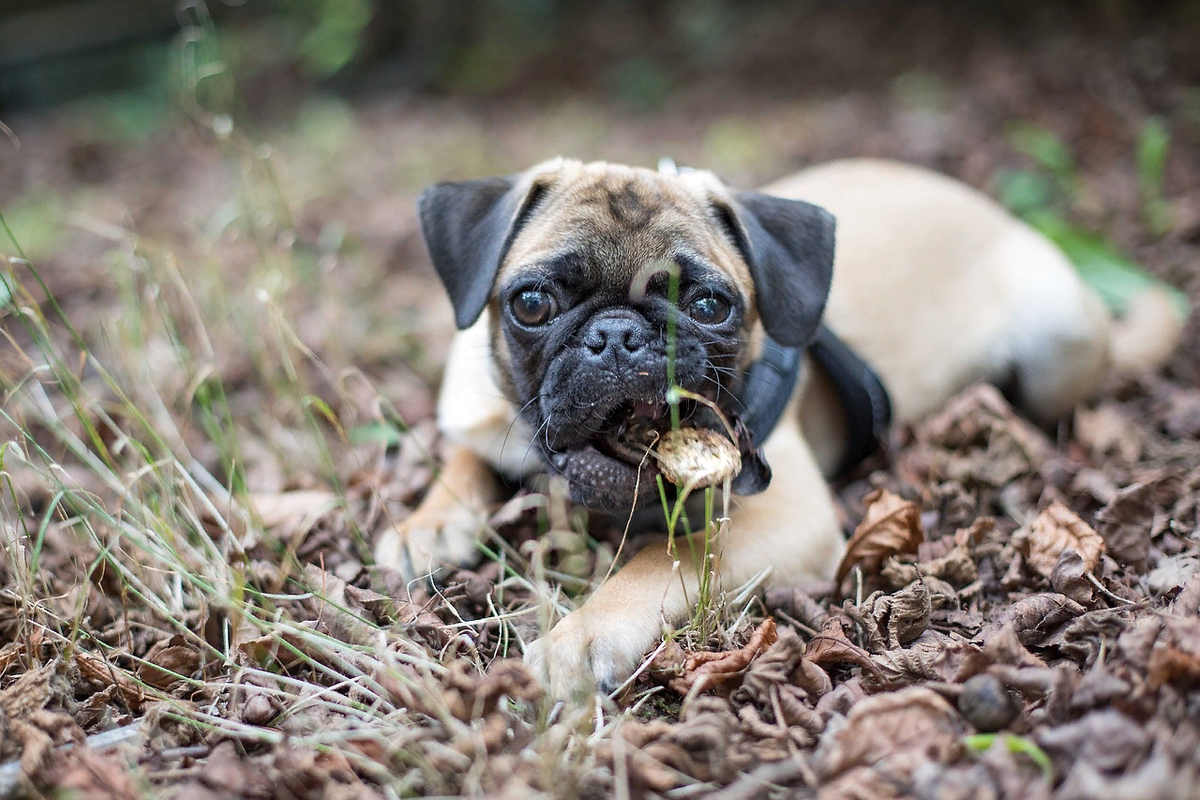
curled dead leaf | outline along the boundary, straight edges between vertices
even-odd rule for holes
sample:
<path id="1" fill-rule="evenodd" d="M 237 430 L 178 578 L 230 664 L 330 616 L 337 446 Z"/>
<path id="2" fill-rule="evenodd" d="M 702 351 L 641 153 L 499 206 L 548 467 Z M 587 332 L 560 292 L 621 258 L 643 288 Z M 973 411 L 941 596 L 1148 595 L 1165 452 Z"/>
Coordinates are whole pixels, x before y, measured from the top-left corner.
<path id="1" fill-rule="evenodd" d="M 804 653 L 805 660 L 821 667 L 831 664 L 846 663 L 854 664 L 873 674 L 878 675 L 878 670 L 867 651 L 851 642 L 845 633 L 845 623 L 842 618 L 831 614 L 827 618 L 820 632 L 810 640 Z"/>
<path id="2" fill-rule="evenodd" d="M 916 553 L 919 545 L 925 538 L 920 519 L 920 510 L 916 503 L 908 501 L 882 488 L 865 497 L 866 514 L 851 538 L 836 574 L 835 584 L 839 586 L 846 576 L 855 565 L 861 565 L 867 573 L 877 573 L 887 558 L 898 553 Z"/>
<path id="3" fill-rule="evenodd" d="M 1026 527 L 1015 533 L 1014 543 L 1024 556 L 1027 564 L 1045 578 L 1050 578 L 1062 552 L 1068 548 L 1073 549 L 1082 559 L 1085 571 L 1094 571 L 1099 563 L 1100 557 L 1105 551 L 1105 543 L 1102 537 L 1069 508 L 1057 501 L 1042 512 Z"/>
<path id="4" fill-rule="evenodd" d="M 777 638 L 776 626 L 773 618 L 767 618 L 755 629 L 746 645 L 737 650 L 720 652 L 700 651 L 686 651 L 676 645 L 665 647 L 655 658 L 650 667 L 652 675 L 666 682 L 669 687 L 681 695 L 686 695 L 720 687 L 740 677 L 755 658 L 773 644 Z"/>
<path id="5" fill-rule="evenodd" d="M 199 670 L 202 660 L 199 651 L 185 642 L 182 636 L 177 635 L 153 645 L 137 669 L 138 678 L 157 689 L 164 690 L 179 680 L 190 677 Z"/>

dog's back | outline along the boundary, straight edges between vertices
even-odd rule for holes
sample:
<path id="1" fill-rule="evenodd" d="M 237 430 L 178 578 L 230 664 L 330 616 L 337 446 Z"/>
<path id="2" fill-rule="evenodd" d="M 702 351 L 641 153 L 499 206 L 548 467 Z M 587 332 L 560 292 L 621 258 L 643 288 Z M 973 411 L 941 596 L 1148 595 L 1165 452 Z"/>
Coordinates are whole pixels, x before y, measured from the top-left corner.
<path id="1" fill-rule="evenodd" d="M 1149 289 L 1137 298 L 1124 320 L 1114 323 L 1099 297 L 1082 281 L 1058 247 L 986 196 L 962 183 L 920 168 L 895 162 L 859 159 L 821 165 L 765 186 L 765 192 L 816 203 L 836 214 L 838 225 L 834 278 L 825 319 L 834 330 L 880 372 L 891 394 L 897 420 L 914 420 L 936 409 L 953 393 L 973 381 L 987 380 L 1012 386 L 1025 412 L 1044 425 L 1054 423 L 1093 391 L 1107 369 L 1133 370 L 1155 368 L 1177 344 L 1183 325 L 1165 293 Z"/>

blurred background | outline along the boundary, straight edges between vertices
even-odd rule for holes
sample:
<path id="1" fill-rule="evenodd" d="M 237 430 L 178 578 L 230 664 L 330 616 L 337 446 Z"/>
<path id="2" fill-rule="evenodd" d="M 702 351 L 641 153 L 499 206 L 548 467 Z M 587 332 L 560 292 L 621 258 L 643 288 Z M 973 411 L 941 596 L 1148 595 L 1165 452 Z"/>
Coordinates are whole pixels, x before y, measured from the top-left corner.
<path id="1" fill-rule="evenodd" d="M 336 372 L 352 365 L 376 382 L 407 419 L 427 417 L 452 322 L 417 236 L 412 203 L 421 187 L 436 180 L 512 172 L 557 154 L 653 166 L 661 156 L 713 170 L 734 185 L 750 187 L 811 163 L 850 155 L 895 156 L 953 174 L 993 195 L 1055 239 L 1119 306 L 1123 282 L 1143 280 L 1134 265 L 1198 298 L 1200 289 L 1200 2 L 968 0 L 873 2 L 866 0 L 599 0 L 577 4 L 559 0 L 220 0 L 174 3 L 157 0 L 6 0 L 0 10 L 0 207 L 18 242 L 89 343 L 112 342 L 103 322 L 121 312 L 121 276 L 170 261 L 186 277 L 208 325 L 240 330 L 242 341 L 211 347 L 212 368 L 233 388 L 255 375 L 255 298 L 270 297 L 305 347 Z M 1185 381 L 1200 379 L 1194 346 L 1171 368 Z"/>

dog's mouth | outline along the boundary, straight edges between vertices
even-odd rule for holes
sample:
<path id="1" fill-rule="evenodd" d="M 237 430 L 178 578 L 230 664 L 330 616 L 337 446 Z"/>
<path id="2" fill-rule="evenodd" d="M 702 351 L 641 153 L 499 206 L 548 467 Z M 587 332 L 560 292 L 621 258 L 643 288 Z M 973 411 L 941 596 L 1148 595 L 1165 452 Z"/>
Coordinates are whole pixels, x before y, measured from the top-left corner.
<path id="1" fill-rule="evenodd" d="M 728 438 L 741 454 L 743 469 L 734 481 L 734 492 L 747 495 L 762 490 L 770 480 L 770 470 L 760 453 L 753 448 L 749 432 L 736 413 L 727 409 L 718 410 L 714 403 L 687 398 L 681 399 L 675 415 L 666 399 L 629 399 L 613 409 L 598 433 L 572 448 L 549 454 L 549 460 L 556 470 L 569 480 L 572 500 L 595 510 L 611 513 L 621 513 L 653 503 L 659 498 L 658 477 L 662 472 L 653 452 L 657 443 L 675 427 L 707 429 Z"/>
<path id="2" fill-rule="evenodd" d="M 591 439 L 589 443 L 603 454 L 633 466 L 645 465 L 650 471 L 651 480 L 656 472 L 653 460 L 647 456 L 654 444 L 675 424 L 669 402 L 653 400 L 632 400 L 622 404 L 610 416 L 601 433 Z M 678 422 L 681 427 L 692 425 L 701 406 L 696 400 L 684 399 L 678 405 Z"/>

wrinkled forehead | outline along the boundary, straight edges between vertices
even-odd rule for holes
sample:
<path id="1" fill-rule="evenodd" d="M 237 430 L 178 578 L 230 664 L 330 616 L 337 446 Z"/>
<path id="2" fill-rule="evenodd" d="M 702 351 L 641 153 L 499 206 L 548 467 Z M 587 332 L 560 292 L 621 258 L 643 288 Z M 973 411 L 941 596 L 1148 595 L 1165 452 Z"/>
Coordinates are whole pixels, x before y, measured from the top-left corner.
<path id="1" fill-rule="evenodd" d="M 545 264 L 568 262 L 589 285 L 624 291 L 647 270 L 667 260 L 695 269 L 715 269 L 729 276 L 744 292 L 750 285 L 749 271 L 722 224 L 717 207 L 724 189 L 711 175 L 665 175 L 641 169 L 608 165 L 566 165 L 552 172 L 532 175 L 533 182 L 546 187 L 533 212 L 512 244 L 503 270 L 508 274 L 539 269 Z"/>

